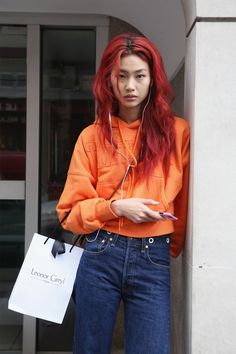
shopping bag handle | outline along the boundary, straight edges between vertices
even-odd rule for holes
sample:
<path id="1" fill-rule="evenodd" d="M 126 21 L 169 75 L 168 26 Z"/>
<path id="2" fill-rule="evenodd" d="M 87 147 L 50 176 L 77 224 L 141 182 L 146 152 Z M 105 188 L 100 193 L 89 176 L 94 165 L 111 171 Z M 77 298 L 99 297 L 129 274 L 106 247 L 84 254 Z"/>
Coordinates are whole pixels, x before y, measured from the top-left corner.
<path id="1" fill-rule="evenodd" d="M 59 233 L 59 236 L 54 242 L 51 252 L 55 259 L 57 254 L 61 254 L 65 253 L 65 248 L 64 241 L 61 236 Z M 49 239 L 49 238 L 53 238 L 54 236 L 58 231 L 61 225 L 66 219 L 69 215 L 71 211 L 70 209 L 56 226 L 44 242 L 45 245 Z"/>

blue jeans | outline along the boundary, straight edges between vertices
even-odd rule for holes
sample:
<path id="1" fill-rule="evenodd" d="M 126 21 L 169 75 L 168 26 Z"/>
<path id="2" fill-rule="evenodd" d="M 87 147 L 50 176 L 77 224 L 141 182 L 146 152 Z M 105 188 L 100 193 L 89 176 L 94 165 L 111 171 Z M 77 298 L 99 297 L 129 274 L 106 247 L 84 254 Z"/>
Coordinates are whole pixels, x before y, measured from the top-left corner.
<path id="1" fill-rule="evenodd" d="M 125 314 L 124 318 L 125 324 L 125 354 L 169 354 L 170 338 L 170 235 L 146 238 L 135 238 L 127 237 L 101 230 L 97 237 L 95 232 L 87 236 L 87 240 L 76 277 L 75 286 L 76 315 L 73 354 L 110 354 L 113 331 L 120 302 L 123 299 Z"/>

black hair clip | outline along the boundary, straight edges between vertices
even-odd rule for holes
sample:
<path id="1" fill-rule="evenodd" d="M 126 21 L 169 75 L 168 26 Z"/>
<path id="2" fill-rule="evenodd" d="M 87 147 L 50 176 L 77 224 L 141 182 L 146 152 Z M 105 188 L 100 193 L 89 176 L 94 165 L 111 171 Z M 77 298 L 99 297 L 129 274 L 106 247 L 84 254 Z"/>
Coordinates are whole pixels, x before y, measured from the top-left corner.
<path id="1" fill-rule="evenodd" d="M 131 37 L 128 37 L 127 40 L 127 47 L 129 51 L 133 51 L 132 50 L 133 45 Z"/>

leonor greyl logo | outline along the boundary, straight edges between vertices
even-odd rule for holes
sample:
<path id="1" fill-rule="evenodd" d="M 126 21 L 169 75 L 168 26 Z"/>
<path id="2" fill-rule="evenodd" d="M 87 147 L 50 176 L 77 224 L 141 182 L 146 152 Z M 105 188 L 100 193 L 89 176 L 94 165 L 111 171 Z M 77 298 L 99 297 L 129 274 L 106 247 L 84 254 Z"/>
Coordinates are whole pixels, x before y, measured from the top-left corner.
<path id="1" fill-rule="evenodd" d="M 58 285 L 63 285 L 65 282 L 66 278 L 62 278 L 55 274 L 48 274 L 37 271 L 33 268 L 32 267 L 31 274 L 31 275 L 39 280 L 41 280 L 45 282 L 47 282 Z"/>

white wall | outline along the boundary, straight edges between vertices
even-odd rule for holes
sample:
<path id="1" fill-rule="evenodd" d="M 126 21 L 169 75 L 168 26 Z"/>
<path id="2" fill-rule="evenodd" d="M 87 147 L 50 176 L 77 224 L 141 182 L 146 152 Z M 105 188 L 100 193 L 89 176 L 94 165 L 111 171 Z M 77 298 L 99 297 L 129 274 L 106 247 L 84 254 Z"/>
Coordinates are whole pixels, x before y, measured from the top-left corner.
<path id="1" fill-rule="evenodd" d="M 186 33 L 188 32 L 196 17 L 196 0 L 181 0 L 181 1 L 183 5 L 185 18 L 186 32 Z"/>
<path id="2" fill-rule="evenodd" d="M 183 5 L 185 16 L 186 28 L 186 32 L 188 32 L 196 17 L 204 17 L 219 18 L 217 19 L 223 18 L 236 17 L 236 0 L 181 0 Z"/>
<path id="3" fill-rule="evenodd" d="M 196 4 L 197 16 L 204 17 L 235 17 L 236 15 L 236 1 L 234 0 L 214 0 L 214 2 L 211 0 L 196 0 Z"/>
<path id="4" fill-rule="evenodd" d="M 30 13 L 43 13 L 84 14 L 98 14 L 116 17 L 129 23 L 151 39 L 159 48 L 163 57 L 168 75 L 171 79 L 180 66 L 184 58 L 185 42 L 185 27 L 183 11 L 180 0 L 142 0 L 138 1 L 134 0 L 98 0 L 100 1 L 92 0 L 42 0 L 38 1 L 26 0 L 0 0 L 0 12 L 25 14 Z"/>
<path id="5" fill-rule="evenodd" d="M 187 312 L 186 345 L 185 354 L 236 354 L 235 326 L 236 320 L 236 260 L 235 256 L 236 242 L 236 227 L 234 211 L 236 210 L 236 170 L 235 166 L 236 156 L 236 115 L 235 98 L 236 76 L 235 62 L 236 56 L 236 22 L 197 22 L 188 39 L 186 57 L 186 87 L 185 112 L 191 124 L 191 154 L 192 158 L 191 175 L 190 211 L 188 240 L 184 258 L 188 281 L 187 286 Z"/>

